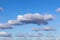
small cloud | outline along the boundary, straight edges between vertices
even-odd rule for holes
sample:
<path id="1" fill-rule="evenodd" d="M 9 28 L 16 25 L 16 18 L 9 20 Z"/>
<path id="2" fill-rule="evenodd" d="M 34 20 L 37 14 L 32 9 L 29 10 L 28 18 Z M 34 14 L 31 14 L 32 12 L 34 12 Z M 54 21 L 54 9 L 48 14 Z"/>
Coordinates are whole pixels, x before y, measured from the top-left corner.
<path id="1" fill-rule="evenodd" d="M 45 27 L 43 28 L 32 28 L 32 31 L 37 31 L 35 32 L 40 31 L 54 31 L 56 29 L 52 27 Z"/>
<path id="2" fill-rule="evenodd" d="M 57 7 L 56 12 L 60 12 L 60 8 L 58 8 Z"/>
<path id="3" fill-rule="evenodd" d="M 0 7 L 0 12 L 4 10 L 2 9 L 4 8 Z"/>
<path id="4" fill-rule="evenodd" d="M 47 31 L 52 31 L 56 30 L 52 27 L 45 27 L 43 28 L 42 29 L 42 30 Z"/>
<path id="5" fill-rule="evenodd" d="M 0 24 L 0 29 L 12 29 L 12 26 L 7 24 Z"/>
<path id="6" fill-rule="evenodd" d="M 5 32 L 0 32 L 0 36 L 3 37 L 11 37 L 11 35 L 9 33 Z"/>

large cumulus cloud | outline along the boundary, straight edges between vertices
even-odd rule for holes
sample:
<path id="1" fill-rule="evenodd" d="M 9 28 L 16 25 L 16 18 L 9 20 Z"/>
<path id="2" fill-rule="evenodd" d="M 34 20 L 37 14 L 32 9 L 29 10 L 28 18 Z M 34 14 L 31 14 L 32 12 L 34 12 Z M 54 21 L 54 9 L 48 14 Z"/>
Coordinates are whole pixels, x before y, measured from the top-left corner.
<path id="1" fill-rule="evenodd" d="M 54 19 L 53 15 L 49 14 L 42 15 L 38 13 L 34 13 L 36 14 L 31 14 L 19 15 L 17 16 L 17 20 L 11 20 L 7 22 L 10 24 L 16 25 L 23 24 L 40 24 L 38 25 L 43 24 L 48 24 L 48 21 L 50 21 Z"/>

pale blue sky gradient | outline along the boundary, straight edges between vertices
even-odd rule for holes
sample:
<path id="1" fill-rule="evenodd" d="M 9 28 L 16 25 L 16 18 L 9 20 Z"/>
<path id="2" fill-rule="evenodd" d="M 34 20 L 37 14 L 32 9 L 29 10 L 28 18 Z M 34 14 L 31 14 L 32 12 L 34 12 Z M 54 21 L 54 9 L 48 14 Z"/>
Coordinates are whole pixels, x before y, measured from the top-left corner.
<path id="1" fill-rule="evenodd" d="M 59 8 L 60 8 L 60 0 L 0 0 L 0 7 L 4 8 L 3 9 L 2 13 L 1 11 L 0 14 L 0 23 L 5 23 L 9 21 L 7 20 L 16 20 L 18 14 L 19 15 L 23 15 L 29 13 L 33 13 L 31 14 L 38 13 L 39 13 L 43 15 L 44 14 L 51 14 L 55 16 L 55 18 L 52 22 L 51 20 L 47 25 L 40 25 L 40 26 L 36 24 L 28 24 L 24 25 L 16 26 L 12 29 L 0 30 L 1 31 L 5 31 L 11 33 L 12 33 L 12 35 L 13 37 L 11 38 L 16 38 L 14 36 L 18 33 L 32 33 L 30 34 L 35 33 L 37 32 L 32 31 L 31 28 L 34 27 L 38 27 L 39 28 L 40 27 L 51 26 L 57 29 L 55 30 L 57 31 L 53 31 L 53 34 L 57 36 L 57 35 L 60 37 L 60 35 L 57 34 L 59 34 L 60 34 L 60 26 L 57 25 L 60 24 L 60 13 L 56 12 L 56 9 Z M 39 31 L 42 33 L 46 35 L 48 35 L 46 33 L 48 32 L 43 31 Z"/>

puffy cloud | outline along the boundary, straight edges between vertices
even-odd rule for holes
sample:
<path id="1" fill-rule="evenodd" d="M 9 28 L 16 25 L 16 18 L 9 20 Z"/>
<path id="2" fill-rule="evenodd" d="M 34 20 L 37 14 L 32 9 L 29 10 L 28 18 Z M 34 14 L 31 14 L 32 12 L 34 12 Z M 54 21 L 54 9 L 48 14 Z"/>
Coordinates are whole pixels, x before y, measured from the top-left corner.
<path id="1" fill-rule="evenodd" d="M 60 12 L 60 8 L 58 8 L 57 7 L 56 12 Z"/>
<path id="2" fill-rule="evenodd" d="M 50 21 L 54 19 L 54 17 L 50 14 L 42 15 L 38 13 L 34 14 L 30 14 L 20 15 L 17 16 L 17 21 L 18 21 L 23 24 L 31 24 L 29 23 L 36 24 L 40 24 L 38 25 L 43 24 L 48 24 L 48 21 Z"/>
<path id="3" fill-rule="evenodd" d="M 2 9 L 4 8 L 0 7 L 0 12 L 4 10 Z"/>
<path id="4" fill-rule="evenodd" d="M 0 36 L 3 37 L 11 37 L 11 35 L 9 33 L 5 32 L 0 32 Z"/>
<path id="5" fill-rule="evenodd" d="M 8 24 L 0 24 L 0 29 L 12 29 L 12 26 Z"/>

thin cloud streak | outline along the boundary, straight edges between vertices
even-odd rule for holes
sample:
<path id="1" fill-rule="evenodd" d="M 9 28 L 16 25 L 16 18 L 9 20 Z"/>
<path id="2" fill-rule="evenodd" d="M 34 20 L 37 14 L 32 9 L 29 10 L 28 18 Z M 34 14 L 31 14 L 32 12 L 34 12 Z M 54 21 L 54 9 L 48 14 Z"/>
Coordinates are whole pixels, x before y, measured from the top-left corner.
<path id="1" fill-rule="evenodd" d="M 38 28 L 33 27 L 35 28 L 32 28 L 32 31 L 37 31 L 35 32 L 42 31 L 55 31 L 56 29 L 52 27 L 48 27 Z"/>

